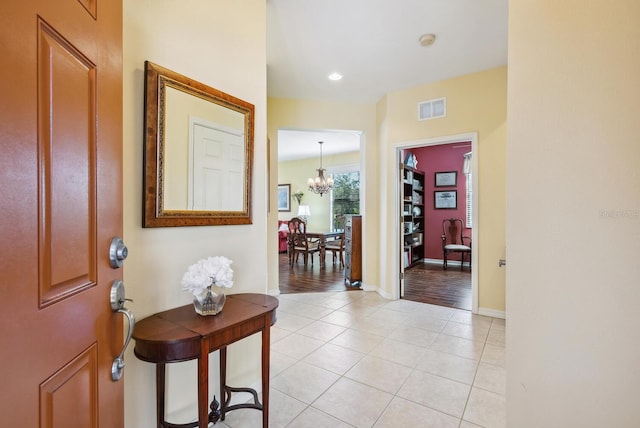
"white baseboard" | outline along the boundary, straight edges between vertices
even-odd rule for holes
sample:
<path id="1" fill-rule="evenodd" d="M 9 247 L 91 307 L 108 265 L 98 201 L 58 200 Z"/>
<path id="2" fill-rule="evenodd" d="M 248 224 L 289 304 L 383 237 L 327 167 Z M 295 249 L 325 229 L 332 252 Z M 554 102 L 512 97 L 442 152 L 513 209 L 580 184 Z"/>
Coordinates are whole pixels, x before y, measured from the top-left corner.
<path id="1" fill-rule="evenodd" d="M 487 308 L 479 308 L 478 310 L 478 314 L 480 315 L 493 317 L 495 318 L 506 319 L 506 312 Z"/>
<path id="2" fill-rule="evenodd" d="M 424 260 L 423 258 L 423 263 L 427 264 L 431 264 L 438 265 L 442 266 L 443 262 L 443 259 L 433 259 L 425 258 Z M 461 265 L 461 261 L 453 260 L 448 260 L 447 263 L 448 266 L 455 266 L 459 267 Z M 468 266 L 468 261 L 465 261 L 465 266 Z"/>
<path id="3" fill-rule="evenodd" d="M 360 286 L 360 288 L 364 291 L 370 292 L 371 291 L 378 291 L 378 287 L 375 285 L 373 285 L 361 283 Z"/>
<path id="4" fill-rule="evenodd" d="M 389 300 L 394 300 L 395 298 L 393 294 L 389 293 L 382 289 L 378 287 L 374 288 L 376 289 L 370 290 L 376 292 L 382 297 Z"/>

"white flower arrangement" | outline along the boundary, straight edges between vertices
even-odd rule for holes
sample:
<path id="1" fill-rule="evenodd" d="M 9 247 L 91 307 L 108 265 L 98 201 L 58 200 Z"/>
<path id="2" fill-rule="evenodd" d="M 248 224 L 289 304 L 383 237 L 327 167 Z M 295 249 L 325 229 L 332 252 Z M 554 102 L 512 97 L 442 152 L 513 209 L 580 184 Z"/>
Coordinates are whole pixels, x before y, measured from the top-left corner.
<path id="1" fill-rule="evenodd" d="M 233 271 L 230 266 L 232 261 L 225 257 L 221 256 L 215 256 L 202 259 L 190 266 L 184 274 L 181 282 L 183 290 L 191 292 L 194 296 L 199 297 L 212 285 L 225 288 L 231 288 L 233 285 Z"/>

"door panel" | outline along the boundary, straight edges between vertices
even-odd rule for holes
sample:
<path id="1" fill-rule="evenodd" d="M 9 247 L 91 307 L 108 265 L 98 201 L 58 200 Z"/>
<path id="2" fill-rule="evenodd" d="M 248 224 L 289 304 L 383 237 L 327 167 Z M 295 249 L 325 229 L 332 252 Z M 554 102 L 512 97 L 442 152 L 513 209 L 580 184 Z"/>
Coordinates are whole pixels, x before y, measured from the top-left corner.
<path id="1" fill-rule="evenodd" d="M 122 348 L 122 318 L 111 311 L 109 299 L 111 282 L 122 277 L 122 269 L 111 269 L 108 257 L 111 237 L 122 234 L 122 7 L 119 0 L 26 0 L 5 2 L 0 18 L 0 54 L 4 60 L 0 72 L 0 148 L 0 185 L 2 196 L 0 207 L 0 273 L 0 359 L 4 367 L 3 383 L 9 387 L 0 388 L 0 411 L 2 426 L 47 427 L 123 427 L 123 382 L 111 381 L 111 364 Z"/>
<path id="2" fill-rule="evenodd" d="M 40 251 L 39 264 L 41 305 L 45 305 L 96 284 L 96 261 L 95 150 L 96 142 L 95 79 L 96 67 L 51 27 L 39 19 L 38 87 L 39 141 L 39 173 L 42 184 L 38 190 Z"/>
<path id="3" fill-rule="evenodd" d="M 232 211 L 241 211 L 243 204 L 243 194 L 232 190 L 241 188 L 244 175 L 244 135 L 241 130 L 230 131 L 217 128 L 215 124 L 205 125 L 195 122 L 192 127 L 193 133 L 193 174 L 188 175 L 193 178 L 193 190 L 189 190 L 189 195 L 193 195 L 193 203 L 189 202 L 190 209 L 201 210 Z"/>
<path id="4" fill-rule="evenodd" d="M 40 385 L 40 426 L 48 428 L 98 428 L 98 420 L 97 355 L 97 346 L 92 346 Z"/>

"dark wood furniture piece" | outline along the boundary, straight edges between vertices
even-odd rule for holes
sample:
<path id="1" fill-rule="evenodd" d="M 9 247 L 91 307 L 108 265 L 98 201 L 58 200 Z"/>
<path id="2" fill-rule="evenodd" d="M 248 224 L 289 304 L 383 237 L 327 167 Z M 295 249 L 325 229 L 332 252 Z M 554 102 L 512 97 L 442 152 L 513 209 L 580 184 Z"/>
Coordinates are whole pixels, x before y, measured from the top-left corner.
<path id="1" fill-rule="evenodd" d="M 407 268 L 423 261 L 424 257 L 424 193 L 425 177 L 424 173 L 413 168 L 403 164 L 402 167 L 403 180 L 402 191 L 402 210 L 401 215 L 402 221 L 403 267 Z"/>
<path id="2" fill-rule="evenodd" d="M 306 224 L 299 218 L 294 218 L 289 221 L 289 230 L 288 234 L 289 250 L 288 249 L 290 268 L 295 263 L 297 254 L 305 252 L 305 245 L 309 245 L 313 250 L 319 252 L 320 256 L 320 267 L 325 268 L 325 253 L 326 247 L 330 240 L 343 236 L 344 232 L 340 231 L 323 231 L 315 232 L 306 230 Z M 299 235 L 301 235 L 300 230 L 303 230 L 304 237 Z M 306 243 L 302 241 L 305 239 Z M 312 262 L 313 265 L 313 257 Z M 306 267 L 306 259 L 305 264 Z"/>
<path id="3" fill-rule="evenodd" d="M 242 408 L 252 408 L 262 410 L 263 428 L 268 428 L 269 409 L 270 326 L 275 323 L 278 300 L 274 297 L 261 294 L 234 294 L 228 295 L 223 311 L 216 316 L 201 316 L 195 313 L 193 305 L 187 305 L 155 314 L 136 323 L 133 337 L 136 343 L 134 353 L 139 359 L 156 364 L 156 376 L 157 424 L 158 428 L 182 428 L 193 427 L 206 428 L 210 422 L 215 423 L 219 420 L 224 420 L 226 412 Z M 165 421 L 165 364 L 170 363 L 182 362 L 198 358 L 198 422 L 183 424 L 170 424 Z M 259 403 L 256 391 L 248 388 L 234 388 L 226 385 L 226 346 L 258 332 L 262 333 L 262 404 Z M 221 403 L 219 410 L 216 399 L 211 404 L 211 412 L 209 412 L 208 393 L 208 379 L 209 373 L 208 358 L 209 352 L 220 350 L 220 383 Z M 232 392 L 250 392 L 254 398 L 254 402 L 229 406 Z"/>
<path id="4" fill-rule="evenodd" d="M 325 252 L 329 250 L 332 254 L 333 265 L 335 265 L 337 259 L 340 263 L 340 267 L 344 266 L 345 237 L 344 230 L 338 238 L 333 239 L 325 241 L 324 246 Z"/>
<path id="5" fill-rule="evenodd" d="M 358 215 L 347 215 L 345 223 L 345 282 L 347 286 L 358 287 L 361 285 L 362 277 L 362 216 Z"/>
<path id="6" fill-rule="evenodd" d="M 320 250 L 321 257 L 320 258 L 320 264 L 321 268 L 325 268 L 325 260 L 326 246 L 331 240 L 336 238 L 342 236 L 344 232 L 336 231 L 325 231 L 317 232 L 310 231 L 306 232 L 308 239 L 317 239 Z"/>
<path id="7" fill-rule="evenodd" d="M 469 269 L 471 269 L 471 238 L 463 235 L 464 225 L 463 221 L 460 219 L 454 218 L 444 219 L 442 223 L 443 231 L 442 237 L 443 259 L 443 269 L 447 270 L 448 255 L 451 253 L 461 253 L 461 270 L 463 270 L 465 254 L 469 254 Z M 469 244 L 464 244 L 466 239 Z"/>
<path id="8" fill-rule="evenodd" d="M 306 223 L 302 218 L 294 217 L 288 223 L 288 235 L 289 257 L 290 266 L 292 267 L 300 253 L 302 253 L 304 257 L 304 265 L 307 266 L 308 260 L 310 257 L 312 266 L 313 264 L 313 255 L 316 253 L 320 253 L 321 267 L 324 254 L 323 250 L 320 246 L 318 240 L 312 240 L 306 230 Z"/>
<path id="9" fill-rule="evenodd" d="M 339 214 L 335 216 L 334 223 L 334 230 L 342 230 L 341 237 L 326 241 L 325 249 L 332 252 L 333 257 L 332 258 L 334 266 L 338 257 L 340 263 L 340 267 L 344 266 L 345 238 L 344 228 L 346 221 L 346 214 Z"/>

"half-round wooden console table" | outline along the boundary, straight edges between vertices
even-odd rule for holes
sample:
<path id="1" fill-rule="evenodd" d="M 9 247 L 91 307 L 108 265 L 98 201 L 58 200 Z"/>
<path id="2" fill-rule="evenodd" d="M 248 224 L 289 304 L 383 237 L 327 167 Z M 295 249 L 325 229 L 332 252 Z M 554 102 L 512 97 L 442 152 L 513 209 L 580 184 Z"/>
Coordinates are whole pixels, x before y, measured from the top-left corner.
<path id="1" fill-rule="evenodd" d="M 224 420 L 226 412 L 240 408 L 252 408 L 262 410 L 263 428 L 268 428 L 269 409 L 270 326 L 276 321 L 276 310 L 279 301 L 274 297 L 261 294 L 234 294 L 228 295 L 223 311 L 216 316 L 201 316 L 195 313 L 193 305 L 184 306 L 155 314 L 136 323 L 133 337 L 136 341 L 134 352 L 139 359 L 156 364 L 157 428 L 193 427 L 206 428 L 209 423 Z M 198 359 L 198 422 L 179 425 L 165 422 L 165 364 L 185 361 Z M 258 332 L 262 332 L 262 405 L 258 401 L 257 393 L 253 389 L 245 388 L 233 388 L 226 385 L 226 346 Z M 208 392 L 208 354 L 220 349 L 220 390 L 222 395 L 220 408 L 215 400 L 211 404 L 209 413 Z M 255 402 L 229 406 L 231 392 L 251 392 Z"/>

